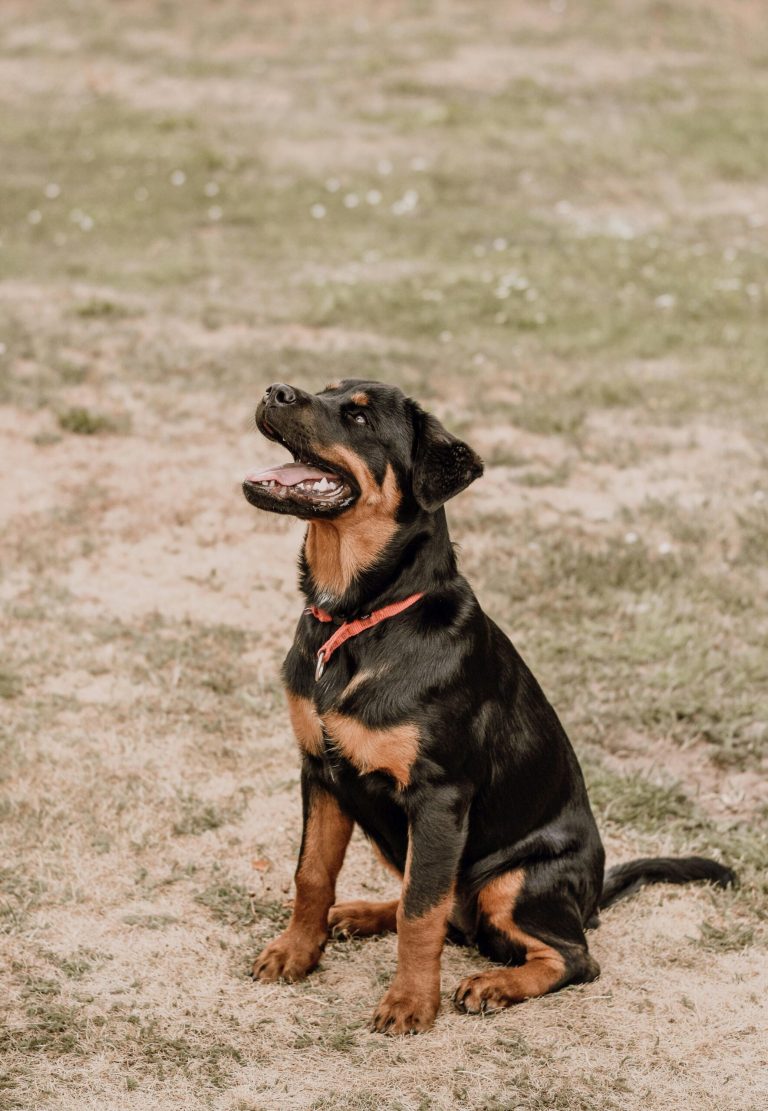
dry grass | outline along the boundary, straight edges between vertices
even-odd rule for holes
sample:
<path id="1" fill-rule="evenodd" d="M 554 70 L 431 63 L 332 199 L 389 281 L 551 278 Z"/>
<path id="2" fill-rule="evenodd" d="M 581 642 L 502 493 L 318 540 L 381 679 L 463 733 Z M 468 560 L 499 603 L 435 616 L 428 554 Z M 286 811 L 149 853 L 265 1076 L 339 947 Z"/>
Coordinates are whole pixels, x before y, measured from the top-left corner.
<path id="1" fill-rule="evenodd" d="M 766 263 L 765 27 L 759 4 L 589 3 L 314 5 L 60 3 L 7 4 L 2 28 L 0 238 L 5 282 L 0 303 L 0 433 L 4 464 L 0 519 L 0 737 L 4 1026 L 0 1107 L 45 1109 L 498 1109 L 755 1111 L 765 1105 L 766 784 L 767 690 Z M 285 920 L 299 832 L 297 763 L 277 674 L 299 606 L 293 575 L 301 526 L 253 514 L 239 495 L 239 477 L 271 452 L 248 428 L 260 388 L 278 376 L 311 387 L 357 371 L 398 382 L 432 406 L 486 454 L 487 476 L 450 510 L 464 566 L 486 607 L 512 634 L 559 709 L 584 760 L 611 859 L 685 849 L 716 853 L 741 869 L 740 891 L 650 890 L 608 913 L 592 944 L 604 971 L 600 981 L 482 1020 L 451 1013 L 447 993 L 481 958 L 452 948 L 445 953 L 443 1013 L 429 1036 L 397 1042 L 368 1035 L 366 1022 L 394 967 L 394 939 L 330 945 L 319 971 L 304 986 L 254 986 L 248 960 Z M 340 894 L 378 896 L 392 889 L 362 842 L 354 841 Z"/>

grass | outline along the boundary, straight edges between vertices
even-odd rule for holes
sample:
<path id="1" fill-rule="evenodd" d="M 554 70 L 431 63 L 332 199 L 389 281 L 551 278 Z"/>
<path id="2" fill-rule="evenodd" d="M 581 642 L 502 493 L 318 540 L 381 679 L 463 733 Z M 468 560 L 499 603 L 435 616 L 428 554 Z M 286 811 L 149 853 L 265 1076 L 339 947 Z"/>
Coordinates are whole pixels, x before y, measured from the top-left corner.
<path id="1" fill-rule="evenodd" d="M 36 0 L 2 26 L 0 244 L 6 281 L 0 313 L 0 431 L 9 480 L 0 513 L 0 838 L 0 926 L 9 949 L 2 976 L 8 1012 L 0 1106 L 239 1108 L 537 1109 L 750 1111 L 765 1102 L 757 1088 L 768 896 L 764 875 L 766 701 L 766 406 L 765 32 L 750 6 L 728 3 L 414 4 L 346 10 L 309 4 L 64 5 Z M 608 913 L 592 941 L 603 979 L 476 1023 L 450 1013 L 448 993 L 482 958 L 449 946 L 444 959 L 444 1005 L 434 1034 L 400 1044 L 370 1037 L 366 1023 L 395 966 L 393 938 L 330 946 L 307 983 L 260 990 L 246 976 L 256 949 L 286 923 L 300 826 L 296 762 L 278 672 L 299 609 L 294 572 L 301 527 L 252 515 L 241 499 L 238 475 L 270 453 L 251 433 L 255 398 L 276 377 L 310 388 L 360 374 L 399 383 L 481 450 L 487 476 L 448 510 L 464 568 L 486 609 L 510 632 L 561 715 L 583 761 L 610 861 L 668 852 L 713 854 L 739 870 L 738 890 L 649 890 Z M 342 881 L 343 897 L 386 897 L 392 885 L 356 839 Z"/>
<path id="2" fill-rule="evenodd" d="M 73 407 L 58 415 L 58 424 L 60 429 L 78 435 L 88 436 L 118 431 L 119 424 L 112 418 L 103 414 L 98 414 L 81 407 Z"/>

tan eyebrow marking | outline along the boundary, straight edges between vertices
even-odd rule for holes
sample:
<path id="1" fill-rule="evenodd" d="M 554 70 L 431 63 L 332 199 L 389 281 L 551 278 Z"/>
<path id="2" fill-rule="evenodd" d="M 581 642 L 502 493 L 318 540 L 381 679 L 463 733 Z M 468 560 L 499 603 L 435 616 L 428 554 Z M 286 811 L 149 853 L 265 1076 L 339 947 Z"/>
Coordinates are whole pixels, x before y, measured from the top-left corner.
<path id="1" fill-rule="evenodd" d="M 364 406 L 369 404 L 369 399 L 367 395 L 363 392 L 357 392 L 351 396 L 351 401 L 355 404 L 360 406 Z"/>
<path id="2" fill-rule="evenodd" d="M 335 390 L 340 389 L 341 385 L 340 381 L 334 381 L 326 384 L 323 390 Z"/>

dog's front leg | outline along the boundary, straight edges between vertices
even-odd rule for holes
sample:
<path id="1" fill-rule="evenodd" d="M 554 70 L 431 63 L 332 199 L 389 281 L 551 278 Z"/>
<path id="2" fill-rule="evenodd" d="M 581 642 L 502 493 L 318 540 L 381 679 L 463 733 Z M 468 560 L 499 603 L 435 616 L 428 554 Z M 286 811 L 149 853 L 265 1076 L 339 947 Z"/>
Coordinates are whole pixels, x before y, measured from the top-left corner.
<path id="1" fill-rule="evenodd" d="M 458 868 L 466 836 L 466 804 L 456 788 L 435 787 L 419 791 L 409 811 L 409 840 L 402 894 L 397 913 L 398 953 L 397 970 L 392 983 L 380 1002 L 373 1018 L 372 1030 L 389 1034 L 409 1034 L 425 1031 L 432 1026 L 440 1005 L 440 961 L 453 899 Z"/>
<path id="2" fill-rule="evenodd" d="M 313 776 L 306 764 L 302 771 L 303 833 L 295 879 L 296 893 L 292 916 L 286 931 L 267 945 L 254 963 L 253 974 L 256 979 L 271 982 L 281 978 L 290 981 L 302 979 L 318 965 L 328 934 L 328 912 L 334 901 L 336 880 L 342 865 L 354 822 L 341 810 L 337 801 Z"/>

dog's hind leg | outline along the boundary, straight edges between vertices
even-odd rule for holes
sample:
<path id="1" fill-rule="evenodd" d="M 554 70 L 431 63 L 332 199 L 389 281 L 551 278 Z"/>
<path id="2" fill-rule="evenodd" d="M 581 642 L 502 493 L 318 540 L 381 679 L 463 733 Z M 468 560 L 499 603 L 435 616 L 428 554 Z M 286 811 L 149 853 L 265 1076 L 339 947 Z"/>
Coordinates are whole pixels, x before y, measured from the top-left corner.
<path id="1" fill-rule="evenodd" d="M 395 932 L 397 928 L 396 916 L 399 900 L 394 900 L 383 902 L 370 902 L 357 900 L 335 905 L 330 910 L 328 922 L 331 934 L 336 937 L 366 937 Z"/>
<path id="2" fill-rule="evenodd" d="M 465 978 L 459 985 L 453 997 L 456 1008 L 468 1013 L 491 1012 L 557 990 L 569 984 L 587 982 L 599 976 L 599 966 L 589 954 L 579 911 L 567 895 L 552 891 L 532 897 L 525 892 L 525 871 L 519 869 L 499 875 L 482 888 L 477 897 L 477 946 L 484 955 L 506 967 L 478 973 Z"/>

